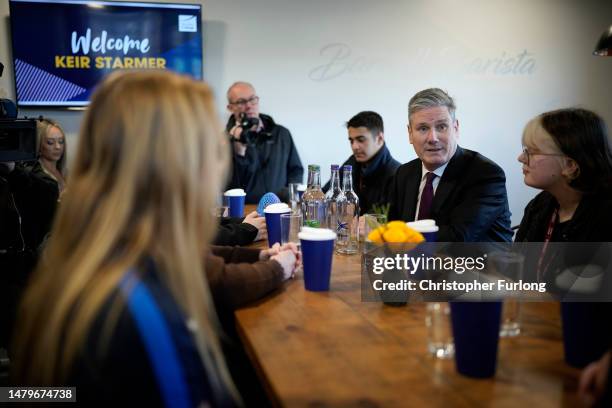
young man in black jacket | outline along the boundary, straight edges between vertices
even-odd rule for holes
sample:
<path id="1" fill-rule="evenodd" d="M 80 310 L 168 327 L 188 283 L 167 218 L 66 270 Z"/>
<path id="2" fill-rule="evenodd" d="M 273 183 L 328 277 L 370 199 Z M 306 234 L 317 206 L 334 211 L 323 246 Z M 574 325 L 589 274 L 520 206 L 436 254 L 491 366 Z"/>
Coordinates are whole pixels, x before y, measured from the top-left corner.
<path id="1" fill-rule="evenodd" d="M 226 129 L 232 141 L 232 173 L 228 188 L 243 188 L 246 193 L 246 203 L 257 203 L 262 196 L 269 191 L 275 193 L 283 199 L 287 199 L 287 188 L 290 183 L 301 183 L 303 179 L 303 167 L 289 130 L 282 126 L 275 123 L 271 116 L 259 113 L 259 99 L 253 86 L 246 82 L 235 82 L 229 89 L 227 93 L 228 103 L 227 108 L 232 114 L 227 124 Z"/>
<path id="2" fill-rule="evenodd" d="M 388 203 L 386 197 L 390 183 L 400 163 L 392 157 L 385 144 L 383 119 L 378 113 L 371 111 L 364 111 L 355 115 L 347 122 L 348 138 L 353 154 L 342 165 L 352 165 L 353 189 L 359 198 L 360 210 L 360 215 L 373 211 L 373 205 L 384 205 Z M 322 188 L 326 193 L 330 186 L 331 180 Z M 340 174 L 341 184 L 343 175 L 341 170 Z"/>

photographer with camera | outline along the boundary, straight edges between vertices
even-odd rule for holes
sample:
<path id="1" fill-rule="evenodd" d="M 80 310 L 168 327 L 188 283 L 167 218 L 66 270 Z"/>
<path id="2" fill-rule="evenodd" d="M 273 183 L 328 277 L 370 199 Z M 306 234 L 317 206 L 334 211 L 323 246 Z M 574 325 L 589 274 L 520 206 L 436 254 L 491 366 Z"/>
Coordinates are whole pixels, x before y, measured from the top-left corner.
<path id="1" fill-rule="evenodd" d="M 30 171 L 12 162 L 0 162 L 0 347 L 7 346 L 14 324 L 17 306 L 28 279 L 38 260 L 38 249 L 50 229 L 55 211 L 59 193 L 57 184 Z"/>
<path id="2" fill-rule="evenodd" d="M 18 119 L 16 105 L 8 99 L 0 99 L 0 348 L 6 347 L 9 340 L 15 318 L 17 305 L 26 282 L 38 259 L 38 249 L 50 229 L 58 198 L 58 187 L 56 183 L 33 172 L 16 163 L 35 159 L 37 154 L 36 131 L 37 121 L 33 119 Z M 3 67 L 0 62 L 0 77 Z"/>
<path id="3" fill-rule="evenodd" d="M 236 82 L 229 87 L 227 94 L 228 102 L 227 108 L 232 114 L 227 124 L 226 128 L 233 146 L 232 165 L 232 174 L 227 188 L 241 188 L 246 191 L 246 203 L 257 203 L 266 192 L 274 192 L 282 199 L 287 199 L 287 187 L 289 183 L 301 183 L 303 179 L 303 167 L 289 131 L 284 127 L 275 123 L 271 116 L 259 114 L 259 99 L 253 86 L 246 82 Z"/>

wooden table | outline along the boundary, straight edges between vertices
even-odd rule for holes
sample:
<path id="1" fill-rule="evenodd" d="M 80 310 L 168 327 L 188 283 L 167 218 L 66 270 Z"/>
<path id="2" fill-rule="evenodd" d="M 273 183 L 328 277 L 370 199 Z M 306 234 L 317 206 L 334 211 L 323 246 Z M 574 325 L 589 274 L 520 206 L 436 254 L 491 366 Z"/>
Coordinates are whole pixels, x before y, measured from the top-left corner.
<path id="1" fill-rule="evenodd" d="M 420 407 L 424 406 L 465 407 L 519 407 L 523 408 L 577 406 L 576 391 L 579 371 L 564 364 L 558 303 L 523 303 L 522 308 L 522 333 L 518 338 L 500 339 L 497 374 L 494 379 L 480 380 L 465 377 L 456 373 L 453 360 L 436 360 L 426 352 L 425 304 L 412 304 L 402 307 L 393 307 L 361 301 L 360 255 L 347 256 L 335 255 L 330 292 L 306 292 L 301 276 L 286 283 L 281 290 L 258 303 L 236 312 L 238 330 L 243 342 L 267 389 L 271 400 L 277 405 L 289 407 L 360 406 Z"/>

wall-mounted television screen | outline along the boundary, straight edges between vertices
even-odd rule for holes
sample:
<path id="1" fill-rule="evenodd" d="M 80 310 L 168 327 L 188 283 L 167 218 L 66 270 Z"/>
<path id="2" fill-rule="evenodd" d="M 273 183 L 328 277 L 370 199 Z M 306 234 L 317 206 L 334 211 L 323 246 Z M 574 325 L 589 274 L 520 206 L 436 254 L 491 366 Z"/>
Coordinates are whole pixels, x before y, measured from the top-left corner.
<path id="1" fill-rule="evenodd" d="M 201 5 L 190 4 L 61 0 L 10 0 L 10 12 L 17 104 L 21 106 L 86 106 L 97 83 L 109 72 L 122 69 L 167 69 L 190 75 L 197 79 L 202 79 L 202 60 Z"/>

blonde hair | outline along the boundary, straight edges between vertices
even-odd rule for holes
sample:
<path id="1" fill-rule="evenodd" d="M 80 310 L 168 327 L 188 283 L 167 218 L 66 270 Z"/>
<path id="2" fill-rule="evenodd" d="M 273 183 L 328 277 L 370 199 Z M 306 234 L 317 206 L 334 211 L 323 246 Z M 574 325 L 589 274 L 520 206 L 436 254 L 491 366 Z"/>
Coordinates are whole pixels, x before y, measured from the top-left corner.
<path id="1" fill-rule="evenodd" d="M 550 134 L 545 130 L 542 124 L 541 116 L 536 116 L 527 123 L 522 134 L 522 142 L 523 146 L 542 149 L 547 147 L 556 153 L 561 153 L 561 149 Z"/>
<path id="2" fill-rule="evenodd" d="M 56 165 L 60 173 L 65 177 L 67 172 L 66 170 L 67 152 L 67 141 L 66 135 L 63 129 L 60 124 L 56 121 L 52 119 L 48 118 L 42 118 L 37 121 L 37 151 L 40 155 L 41 147 L 44 137 L 46 137 L 51 129 L 53 127 L 57 128 L 60 132 L 64 140 L 64 148 L 63 153 Z"/>
<path id="3" fill-rule="evenodd" d="M 227 389 L 238 400 L 238 395 L 223 359 L 218 333 L 219 329 L 203 265 L 205 251 L 215 232 L 211 211 L 217 194 L 224 183 L 230 153 L 215 111 L 212 93 L 207 85 L 166 71 L 115 73 L 110 75 L 96 90 L 82 124 L 78 149 L 72 173 L 71 185 L 62 202 L 44 261 L 38 268 L 23 300 L 16 347 L 17 377 L 32 384 L 43 385 L 65 380 L 102 306 L 116 290 L 130 268 L 139 265 L 149 256 L 156 262 L 159 275 L 186 316 L 196 323 L 195 342 L 214 389 Z M 113 304 L 113 309 L 124 306 Z"/>

